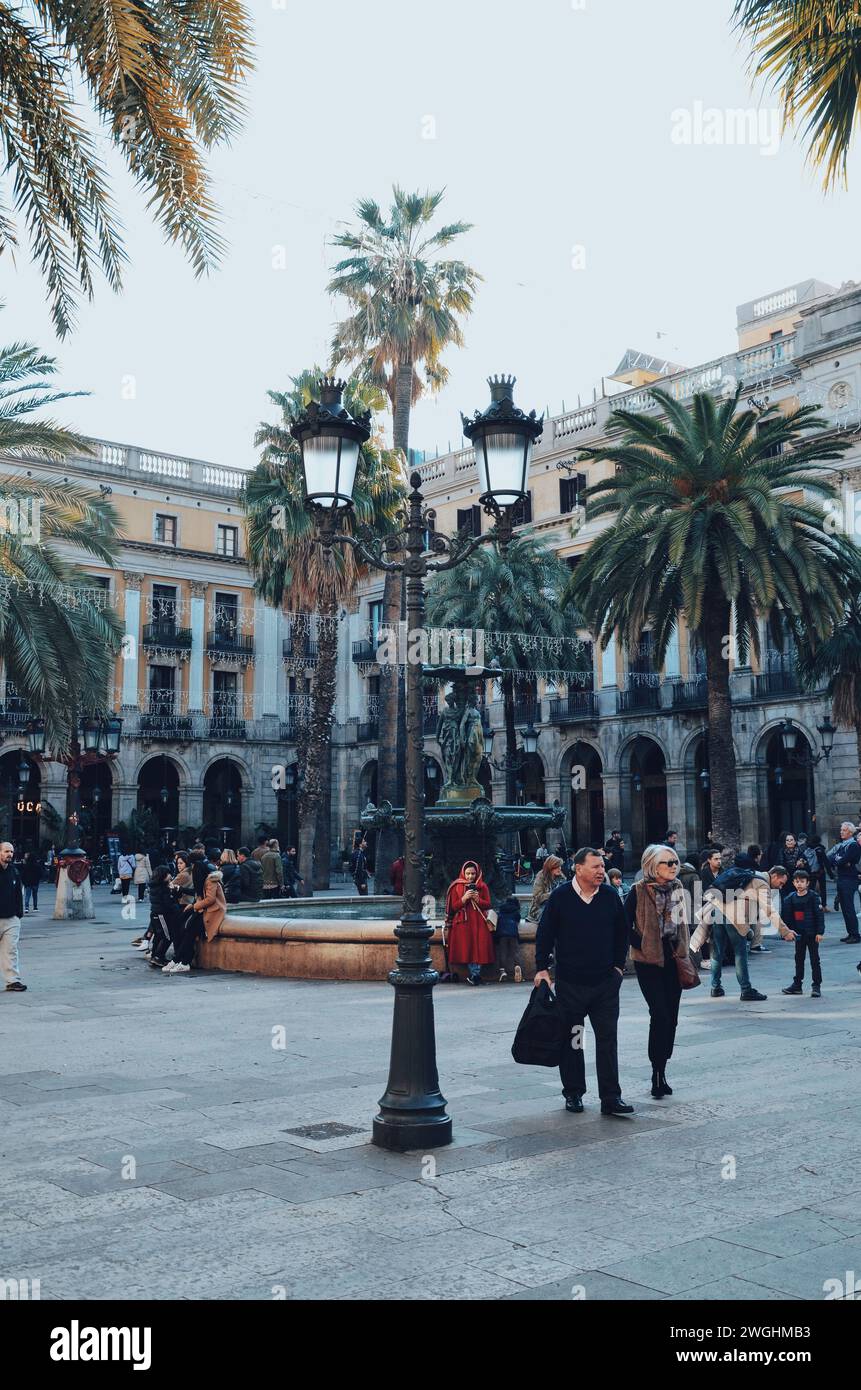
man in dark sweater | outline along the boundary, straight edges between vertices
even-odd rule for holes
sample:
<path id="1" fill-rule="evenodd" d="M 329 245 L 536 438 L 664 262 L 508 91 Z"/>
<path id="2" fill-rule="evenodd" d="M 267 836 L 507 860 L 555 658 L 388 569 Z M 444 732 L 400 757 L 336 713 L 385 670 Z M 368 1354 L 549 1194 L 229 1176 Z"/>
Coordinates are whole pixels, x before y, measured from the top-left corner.
<path id="1" fill-rule="evenodd" d="M 14 865 L 14 846 L 9 842 L 2 842 L 0 846 L 0 969 L 7 992 L 24 992 L 27 988 L 20 979 L 18 968 L 18 943 L 23 913 L 23 897 L 22 884 L 18 868 Z"/>
<path id="2" fill-rule="evenodd" d="M 854 902 L 859 885 L 859 864 L 861 860 L 861 849 L 855 839 L 855 826 L 850 822 L 843 822 L 840 828 L 840 840 L 827 853 L 826 857 L 832 873 L 836 878 L 837 896 L 848 933 L 840 942 L 858 944 L 861 940 L 858 917 Z"/>
<path id="3" fill-rule="evenodd" d="M 554 890 L 544 906 L 536 936 L 536 986 L 545 981 L 551 985 L 549 968 L 551 953 L 555 959 L 555 987 L 558 1000 L 562 1004 L 572 1041 L 564 1050 L 559 1066 L 566 1109 L 574 1114 L 583 1112 L 582 1097 L 586 1090 L 583 1038 L 585 1017 L 589 1018 L 596 1040 L 596 1065 L 602 1115 L 630 1115 L 634 1108 L 622 1101 L 618 1073 L 617 1032 L 620 990 L 628 944 L 628 930 L 623 905 L 617 893 L 605 883 L 604 857 L 596 849 L 582 848 L 574 857 L 574 879 Z"/>

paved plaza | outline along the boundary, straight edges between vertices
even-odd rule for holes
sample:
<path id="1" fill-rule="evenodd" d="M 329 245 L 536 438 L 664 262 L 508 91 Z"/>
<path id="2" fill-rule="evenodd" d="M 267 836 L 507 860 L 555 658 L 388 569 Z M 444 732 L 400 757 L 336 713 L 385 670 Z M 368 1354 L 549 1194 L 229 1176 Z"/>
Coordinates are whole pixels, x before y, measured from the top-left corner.
<path id="1" fill-rule="evenodd" d="M 371 1120 L 386 1081 L 393 993 L 388 985 L 279 981 L 225 974 L 164 978 L 129 948 L 133 932 L 120 918 L 119 902 L 99 889 L 97 923 L 54 924 L 46 910 L 25 919 L 21 953 L 27 994 L 0 994 L 0 1278 L 40 1280 L 42 1299 L 653 1299 L 822 1300 L 824 1283 L 861 1269 L 861 1223 L 855 1185 L 861 1122 L 861 987 L 856 948 L 839 945 L 841 919 L 829 913 L 822 1000 L 781 996 L 792 975 L 792 948 L 781 943 L 751 963 L 754 982 L 770 996 L 764 1005 L 742 1005 L 731 974 L 726 999 L 712 1001 L 706 987 L 683 999 L 678 1049 L 668 1074 L 676 1094 L 661 1103 L 650 1098 L 645 1006 L 633 978 L 623 982 L 620 1051 L 624 1095 L 638 1110 L 631 1122 L 599 1116 L 589 1036 L 587 1113 L 565 1114 L 555 1072 L 515 1066 L 508 1051 L 528 987 L 439 987 L 435 992 L 440 1081 L 455 1123 L 455 1144 L 430 1156 L 386 1154 L 369 1144 Z"/>

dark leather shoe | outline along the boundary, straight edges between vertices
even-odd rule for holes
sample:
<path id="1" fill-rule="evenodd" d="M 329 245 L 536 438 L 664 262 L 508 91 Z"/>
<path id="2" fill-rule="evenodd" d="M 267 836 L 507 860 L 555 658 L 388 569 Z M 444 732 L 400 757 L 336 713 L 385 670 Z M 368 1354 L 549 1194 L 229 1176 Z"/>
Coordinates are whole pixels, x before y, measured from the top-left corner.
<path id="1" fill-rule="evenodd" d="M 567 1096 L 565 1099 L 565 1108 L 568 1113 L 583 1113 L 584 1109 L 582 1098 L 578 1096 Z"/>
<path id="2" fill-rule="evenodd" d="M 621 1098 L 610 1101 L 602 1101 L 601 1106 L 601 1111 L 602 1115 L 615 1116 L 624 1116 L 634 1114 L 634 1107 L 625 1103 Z"/>
<path id="3" fill-rule="evenodd" d="M 811 998 L 821 998 L 821 987 L 818 985 L 814 985 L 811 990 Z"/>
<path id="4" fill-rule="evenodd" d="M 725 995 L 725 991 L 722 986 L 718 986 L 711 989 L 711 997 L 715 998 L 724 997 Z"/>
<path id="5" fill-rule="evenodd" d="M 782 992 L 785 995 L 799 995 L 803 993 L 802 986 L 794 981 L 790 986 L 783 989 Z"/>
<path id="6" fill-rule="evenodd" d="M 861 944 L 861 936 L 852 935 L 848 935 L 840 938 L 841 944 Z"/>
<path id="7" fill-rule="evenodd" d="M 764 1002 L 768 997 L 755 989 L 752 989 L 741 993 L 740 998 L 742 1002 Z"/>

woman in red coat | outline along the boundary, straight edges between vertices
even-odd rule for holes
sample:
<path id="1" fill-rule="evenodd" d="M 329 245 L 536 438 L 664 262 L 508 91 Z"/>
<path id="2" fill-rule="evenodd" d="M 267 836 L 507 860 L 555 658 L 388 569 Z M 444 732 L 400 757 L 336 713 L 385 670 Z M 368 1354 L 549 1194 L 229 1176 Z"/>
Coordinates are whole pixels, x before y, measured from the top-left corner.
<path id="1" fill-rule="evenodd" d="M 463 865 L 459 877 L 450 884 L 446 897 L 445 924 L 448 934 L 448 953 L 451 971 L 455 971 L 458 964 L 468 966 L 467 982 L 474 986 L 481 983 L 481 965 L 493 963 L 495 958 L 493 939 L 486 916 L 491 904 L 490 892 L 482 877 L 481 869 L 475 861 L 468 861 Z"/>

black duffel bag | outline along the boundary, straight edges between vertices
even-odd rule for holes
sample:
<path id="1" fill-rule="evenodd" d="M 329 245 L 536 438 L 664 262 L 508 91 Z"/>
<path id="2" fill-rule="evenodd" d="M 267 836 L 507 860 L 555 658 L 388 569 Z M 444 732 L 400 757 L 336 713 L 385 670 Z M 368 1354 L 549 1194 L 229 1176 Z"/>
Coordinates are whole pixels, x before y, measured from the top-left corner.
<path id="1" fill-rule="evenodd" d="M 533 989 L 525 1011 L 519 1023 L 511 1050 L 514 1060 L 519 1064 L 555 1067 L 559 1065 L 561 1053 L 567 1038 L 567 1027 L 562 1008 L 546 982 L 542 981 L 538 987 Z"/>

